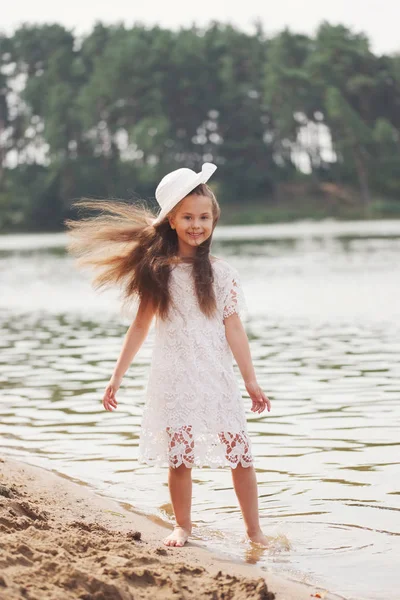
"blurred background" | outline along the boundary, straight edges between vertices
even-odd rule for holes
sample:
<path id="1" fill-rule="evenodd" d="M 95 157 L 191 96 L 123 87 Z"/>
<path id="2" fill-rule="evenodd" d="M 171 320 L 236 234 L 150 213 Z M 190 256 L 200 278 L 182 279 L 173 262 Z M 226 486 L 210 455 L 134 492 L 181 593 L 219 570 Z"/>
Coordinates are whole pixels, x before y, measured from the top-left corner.
<path id="1" fill-rule="evenodd" d="M 197 169 L 203 161 L 214 161 L 220 168 L 212 180 L 224 209 L 223 220 L 227 223 L 258 223 L 333 216 L 341 218 L 398 217 L 400 213 L 400 40 L 394 24 L 400 19 L 399 6 L 393 2 L 338 2 L 330 8 L 310 0 L 299 8 L 293 0 L 272 7 L 253 0 L 240 7 L 223 2 L 207 2 L 197 9 L 180 2 L 169 3 L 167 8 L 151 1 L 135 15 L 130 3 L 120 1 L 94 11 L 75 1 L 68 3 L 68 14 L 46 2 L 13 2 L 3 14 L 0 41 L 0 231 L 59 231 L 75 197 L 86 196 L 153 199 L 155 186 L 166 172 L 184 165 Z M 97 21 L 103 15 L 109 22 Z"/>
<path id="2" fill-rule="evenodd" d="M 79 272 L 65 250 L 64 219 L 71 215 L 71 202 L 83 196 L 145 201 L 154 206 L 154 189 L 164 173 L 184 165 L 198 170 L 204 160 L 220 166 L 211 181 L 222 207 L 222 219 L 215 232 L 212 253 L 225 258 L 239 270 L 248 304 L 247 330 L 258 379 L 273 403 L 271 414 L 254 416 L 242 384 L 259 483 L 262 526 L 273 539 L 268 552 L 256 554 L 243 540 L 243 529 L 228 470 L 197 469 L 194 475 L 195 538 L 210 548 L 338 593 L 351 600 L 397 600 L 400 581 L 396 559 L 400 554 L 400 427 L 400 61 L 400 5 L 389 0 L 324 3 L 311 1 L 247 2 L 158 3 L 151 0 L 139 6 L 120 0 L 106 3 L 15 2 L 2 12 L 0 51 L 0 445 L 1 451 L 72 477 L 167 524 L 172 520 L 165 470 L 138 464 L 138 437 L 153 340 L 153 331 L 133 362 L 119 392 L 119 411 L 107 414 L 100 403 L 130 320 L 120 314 L 117 292 L 93 293 L 88 274 Z"/>

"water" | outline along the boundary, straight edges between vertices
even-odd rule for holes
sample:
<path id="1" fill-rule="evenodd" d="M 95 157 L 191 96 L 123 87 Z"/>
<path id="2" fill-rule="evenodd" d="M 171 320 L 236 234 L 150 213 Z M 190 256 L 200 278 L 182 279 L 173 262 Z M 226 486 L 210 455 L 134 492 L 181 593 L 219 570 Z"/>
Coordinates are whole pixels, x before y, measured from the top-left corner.
<path id="1" fill-rule="evenodd" d="M 399 443 L 400 401 L 400 221 L 367 223 L 305 223 L 289 225 L 219 229 L 212 253 L 228 259 L 240 271 L 250 313 L 246 324 L 258 378 L 273 403 L 272 413 L 259 416 L 247 411 L 256 461 L 263 529 L 275 540 L 270 551 L 257 553 L 244 542 L 242 525 L 228 470 L 195 469 L 193 516 L 196 524 L 195 536 L 214 549 L 228 551 L 231 555 L 300 580 L 319 585 L 353 599 L 384 600 L 399 598 L 398 557 L 400 553 L 400 464 Z M 64 235 L 0 237 L 0 386 L 0 448 L 8 454 L 62 472 L 95 486 L 100 491 L 169 522 L 171 515 L 165 470 L 137 464 L 138 442 L 143 392 L 150 360 L 153 337 L 152 333 L 132 364 L 120 391 L 118 412 L 108 414 L 101 406 L 102 394 L 116 360 L 129 320 L 118 313 L 117 293 L 97 294 L 90 289 L 88 274 L 78 273 L 63 249 Z"/>

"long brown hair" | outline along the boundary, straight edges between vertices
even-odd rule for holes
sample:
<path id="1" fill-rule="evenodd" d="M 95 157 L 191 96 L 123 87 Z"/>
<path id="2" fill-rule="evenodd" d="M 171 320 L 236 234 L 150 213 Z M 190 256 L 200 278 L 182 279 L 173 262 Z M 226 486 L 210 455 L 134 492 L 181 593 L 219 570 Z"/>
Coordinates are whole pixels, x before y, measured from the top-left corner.
<path id="1" fill-rule="evenodd" d="M 73 204 L 80 209 L 95 211 L 99 214 L 75 220 L 69 219 L 65 221 L 70 240 L 67 246 L 68 251 L 78 257 L 78 265 L 93 267 L 97 273 L 92 283 L 96 289 L 117 285 L 121 288 L 124 305 L 128 305 L 136 298 L 145 303 L 151 303 L 156 314 L 163 319 L 167 317 L 171 302 L 169 283 L 171 267 L 174 262 L 178 262 L 178 238 L 175 230 L 171 228 L 167 217 L 173 215 L 178 209 L 179 203 L 160 223 L 153 225 L 155 215 L 143 205 L 135 205 L 119 201 L 104 201 L 83 199 Z M 201 311 L 208 317 L 215 313 L 216 303 L 213 287 L 213 273 L 210 258 L 212 235 L 198 247 L 191 262 L 196 294 Z M 212 204 L 213 232 L 220 215 L 220 208 L 213 192 L 206 184 L 200 184 L 188 194 L 210 197 Z"/>

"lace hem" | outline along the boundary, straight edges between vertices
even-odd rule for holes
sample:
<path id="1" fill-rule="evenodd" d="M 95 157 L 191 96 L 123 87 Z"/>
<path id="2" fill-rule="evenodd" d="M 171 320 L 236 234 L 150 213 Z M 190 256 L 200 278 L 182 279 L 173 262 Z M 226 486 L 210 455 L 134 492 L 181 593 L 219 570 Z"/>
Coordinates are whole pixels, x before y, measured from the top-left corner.
<path id="1" fill-rule="evenodd" d="M 254 466 L 254 461 L 252 458 L 251 462 L 241 461 L 237 463 L 231 463 L 226 460 L 222 462 L 212 460 L 204 461 L 204 462 L 197 460 L 194 464 L 190 463 L 186 463 L 184 458 L 180 464 L 171 464 L 167 458 L 159 457 L 149 457 L 140 455 L 138 459 L 138 463 L 149 465 L 147 466 L 168 467 L 177 468 L 183 464 L 189 468 L 213 468 L 211 469 L 227 468 L 236 469 L 239 465 L 245 468 L 252 466 Z"/>
<path id="2" fill-rule="evenodd" d="M 220 468 L 228 466 L 234 469 L 239 465 L 246 467 L 254 465 L 251 450 L 251 443 L 246 432 L 242 431 L 234 433 L 228 432 L 193 434 L 192 426 L 183 426 L 176 429 L 168 428 L 158 434 L 151 434 L 147 431 L 142 434 L 140 446 L 139 462 L 149 464 L 177 468 L 184 464 L 187 468 L 198 467 Z"/>

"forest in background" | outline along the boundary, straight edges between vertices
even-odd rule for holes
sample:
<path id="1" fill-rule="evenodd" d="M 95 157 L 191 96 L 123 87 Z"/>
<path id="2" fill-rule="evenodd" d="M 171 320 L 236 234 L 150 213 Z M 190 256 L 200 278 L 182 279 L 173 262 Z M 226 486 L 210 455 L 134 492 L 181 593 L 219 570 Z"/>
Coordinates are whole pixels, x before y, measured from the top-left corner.
<path id="1" fill-rule="evenodd" d="M 64 218 L 71 216 L 71 203 L 79 197 L 146 199 L 154 207 L 154 190 L 159 180 L 170 170 L 185 166 L 199 170 L 203 161 L 214 161 L 219 167 L 212 181 L 227 222 L 261 222 L 289 220 L 293 218 L 331 216 L 360 218 L 400 216 L 400 55 L 374 55 L 366 35 L 324 22 L 312 37 L 285 30 L 270 38 L 256 22 L 252 34 L 215 21 L 205 28 L 193 27 L 176 31 L 155 27 L 97 24 L 82 38 L 58 24 L 40 25 L 25 24 L 10 35 L 0 34 L 0 231 L 53 231 L 61 229 Z"/>

